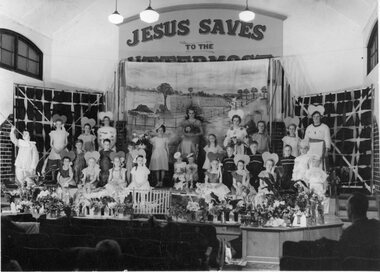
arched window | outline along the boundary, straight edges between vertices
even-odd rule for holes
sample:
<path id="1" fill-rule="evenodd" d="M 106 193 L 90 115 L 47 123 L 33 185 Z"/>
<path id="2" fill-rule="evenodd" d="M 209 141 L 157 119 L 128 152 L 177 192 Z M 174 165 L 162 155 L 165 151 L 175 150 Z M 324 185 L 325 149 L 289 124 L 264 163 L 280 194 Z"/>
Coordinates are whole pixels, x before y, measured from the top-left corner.
<path id="1" fill-rule="evenodd" d="M 41 50 L 32 42 L 28 39 L 20 34 L 10 30 L 0 28 L 0 67 L 25 75 L 36 78 L 42 80 L 43 62 L 43 54 Z"/>
<path id="2" fill-rule="evenodd" d="M 367 47 L 367 74 L 369 74 L 372 70 L 378 63 L 378 23 L 377 21 L 375 25 L 373 28 Z"/>

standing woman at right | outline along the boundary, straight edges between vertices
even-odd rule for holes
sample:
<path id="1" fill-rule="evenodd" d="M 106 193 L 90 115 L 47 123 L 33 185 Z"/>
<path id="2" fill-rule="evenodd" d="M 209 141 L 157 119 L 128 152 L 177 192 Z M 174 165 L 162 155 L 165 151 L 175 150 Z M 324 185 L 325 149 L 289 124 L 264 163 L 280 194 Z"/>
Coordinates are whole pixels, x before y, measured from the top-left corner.
<path id="1" fill-rule="evenodd" d="M 309 115 L 311 115 L 313 123 L 309 125 L 306 129 L 304 139 L 308 141 L 310 149 L 308 153 L 317 155 L 321 157 L 322 162 L 321 164 L 323 169 L 326 170 L 327 168 L 327 164 L 326 159 L 327 161 L 328 152 L 331 147 L 331 141 L 330 128 L 325 124 L 320 121 L 324 113 L 325 108 L 321 105 L 317 106 L 309 105 L 308 110 Z"/>

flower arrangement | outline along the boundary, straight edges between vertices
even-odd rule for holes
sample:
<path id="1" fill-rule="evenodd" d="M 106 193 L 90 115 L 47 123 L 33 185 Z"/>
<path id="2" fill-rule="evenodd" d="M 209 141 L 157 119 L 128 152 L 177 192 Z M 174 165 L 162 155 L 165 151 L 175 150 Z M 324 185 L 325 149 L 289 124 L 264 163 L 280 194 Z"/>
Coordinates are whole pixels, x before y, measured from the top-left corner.
<path id="1" fill-rule="evenodd" d="M 100 213 L 104 206 L 103 202 L 99 199 L 97 198 L 93 198 L 95 199 L 90 199 L 90 208 L 93 209 L 94 213 Z"/>
<path id="2" fill-rule="evenodd" d="M 64 207 L 64 202 L 55 195 L 52 194 L 52 195 L 45 198 L 43 198 L 48 200 L 45 203 L 45 209 L 47 213 L 54 213 L 57 215 L 58 215 L 63 211 Z"/>
<path id="3" fill-rule="evenodd" d="M 18 212 L 25 212 L 29 210 L 30 209 L 31 209 L 33 203 L 31 201 L 27 200 L 24 200 L 20 201 L 16 206 L 16 210 L 17 208 Z"/>

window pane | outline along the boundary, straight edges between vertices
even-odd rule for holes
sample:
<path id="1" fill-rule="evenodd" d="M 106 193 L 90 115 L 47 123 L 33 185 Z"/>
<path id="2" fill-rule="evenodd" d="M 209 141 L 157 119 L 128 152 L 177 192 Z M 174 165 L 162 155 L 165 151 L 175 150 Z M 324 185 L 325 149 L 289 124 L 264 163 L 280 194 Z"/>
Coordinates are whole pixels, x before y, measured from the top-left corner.
<path id="1" fill-rule="evenodd" d="M 14 51 L 14 36 L 9 35 L 5 34 L 2 34 L 1 37 L 1 47 L 10 51 Z"/>
<path id="2" fill-rule="evenodd" d="M 15 65 L 13 63 L 14 56 L 13 56 L 14 54 L 10 52 L 5 50 L 1 50 L 1 63 L 11 66 Z"/>
<path id="3" fill-rule="evenodd" d="M 19 56 L 17 58 L 17 68 L 24 71 L 27 71 L 27 59 L 23 57 Z"/>
<path id="4" fill-rule="evenodd" d="M 18 40 L 18 54 L 26 57 L 28 56 L 27 53 L 28 48 L 27 44 L 26 44 L 20 40 Z"/>
<path id="5" fill-rule="evenodd" d="M 28 62 L 28 72 L 38 75 L 38 63 L 30 60 Z"/>
<path id="6" fill-rule="evenodd" d="M 39 57 L 35 50 L 33 50 L 33 49 L 29 47 L 29 59 L 36 60 L 34 61 L 39 61 Z"/>

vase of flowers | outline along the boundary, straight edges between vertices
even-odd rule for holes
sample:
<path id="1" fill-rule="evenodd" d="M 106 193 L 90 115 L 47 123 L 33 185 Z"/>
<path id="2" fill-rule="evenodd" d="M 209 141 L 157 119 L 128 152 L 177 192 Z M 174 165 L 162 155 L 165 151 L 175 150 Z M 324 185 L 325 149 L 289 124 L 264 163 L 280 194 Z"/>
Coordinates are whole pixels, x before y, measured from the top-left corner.
<path id="1" fill-rule="evenodd" d="M 196 217 L 196 213 L 200 210 L 200 206 L 199 206 L 198 202 L 194 202 L 190 196 L 190 201 L 188 203 L 186 208 L 187 210 L 187 220 L 191 222 L 191 221 L 195 221 Z"/>

